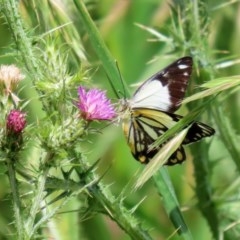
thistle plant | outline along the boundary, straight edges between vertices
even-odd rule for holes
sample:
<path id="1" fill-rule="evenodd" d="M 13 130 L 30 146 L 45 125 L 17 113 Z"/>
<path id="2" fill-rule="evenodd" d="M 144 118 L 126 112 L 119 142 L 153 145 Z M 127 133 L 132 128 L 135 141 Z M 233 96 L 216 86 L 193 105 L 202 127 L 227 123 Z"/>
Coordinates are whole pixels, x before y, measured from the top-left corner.
<path id="1" fill-rule="evenodd" d="M 6 28 L 4 33 L 12 39 L 1 54 L 0 67 L 0 170 L 1 174 L 0 221 L 0 239 L 124 239 L 238 239 L 240 235 L 239 226 L 239 163 L 238 132 L 239 112 L 230 110 L 239 108 L 238 95 L 240 80 L 239 76 L 230 71 L 240 60 L 233 53 L 238 47 L 234 46 L 234 39 L 223 35 L 219 29 L 225 24 L 216 17 L 228 10 L 237 18 L 234 1 L 221 5 L 216 1 L 208 4 L 203 1 L 173 1 L 171 6 L 166 7 L 163 3 L 138 1 L 126 3 L 118 2 L 106 11 L 101 12 L 106 1 L 98 2 L 99 8 L 87 1 L 28 1 L 0 0 L 0 20 Z M 119 114 L 115 103 L 120 101 L 113 99 L 113 92 L 108 82 L 118 94 L 128 98 L 130 86 L 124 79 L 141 80 L 165 66 L 169 59 L 174 60 L 185 55 L 192 55 L 194 62 L 194 73 L 190 83 L 188 96 L 183 102 L 182 112 L 185 117 L 158 139 L 154 144 L 160 144 L 172 138 L 156 155 L 157 160 L 169 155 L 184 138 L 188 130 L 180 131 L 194 120 L 201 118 L 216 129 L 216 134 L 212 139 L 200 142 L 188 148 L 186 164 L 167 168 L 156 162 L 142 167 L 131 156 L 127 145 L 118 134 Z M 107 11 L 112 22 L 96 20 L 97 16 L 103 16 Z M 145 41 L 147 36 L 154 37 L 155 43 Z M 232 36 L 240 35 L 237 29 L 232 29 Z M 121 27 L 123 15 L 128 24 Z M 135 13 L 138 21 L 131 20 Z M 217 25 L 213 30 L 211 20 Z M 97 70 L 103 68 L 104 74 Z M 112 27 L 113 22 L 119 27 Z M 239 74 L 238 67 L 234 70 Z M 151 59 L 151 64 L 145 65 Z"/>

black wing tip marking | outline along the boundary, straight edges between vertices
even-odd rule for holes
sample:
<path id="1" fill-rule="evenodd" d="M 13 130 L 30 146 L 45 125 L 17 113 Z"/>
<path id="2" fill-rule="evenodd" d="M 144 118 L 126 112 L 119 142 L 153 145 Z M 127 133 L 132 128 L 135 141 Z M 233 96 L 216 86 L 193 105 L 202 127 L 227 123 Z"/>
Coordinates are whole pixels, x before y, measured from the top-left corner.
<path id="1" fill-rule="evenodd" d="M 191 56 L 185 56 L 183 57 L 178 59 L 177 61 L 186 61 L 193 62 L 193 61 Z"/>
<path id="2" fill-rule="evenodd" d="M 188 131 L 186 138 L 184 140 L 183 144 L 188 144 L 201 140 L 202 138 L 209 137 L 215 134 L 215 130 L 211 127 L 206 124 L 205 124 L 201 122 L 194 122 Z"/>
<path id="3" fill-rule="evenodd" d="M 188 66 L 189 71 L 189 75 L 190 75 L 192 70 L 193 60 L 191 56 L 187 56 L 180 58 L 171 63 L 164 68 L 158 72 L 154 74 L 145 81 L 157 80 L 156 79 L 162 80 L 163 85 L 168 83 L 167 80 L 168 77 L 164 77 L 164 74 L 170 71 L 173 71 L 173 74 L 176 71 L 184 72 L 186 70 L 184 69 L 179 68 L 176 66 L 183 65 L 181 64 Z M 175 70 L 175 71 L 172 70 L 176 69 Z M 137 91 L 139 90 L 138 88 Z M 141 86 L 140 87 L 141 89 Z"/>
<path id="4" fill-rule="evenodd" d="M 168 86 L 169 91 L 171 100 L 171 104 L 169 107 L 168 111 L 170 112 L 174 112 L 180 107 L 182 99 L 184 98 L 185 94 L 192 71 L 193 62 L 192 57 L 188 56 L 185 56 L 175 61 L 159 72 L 154 76 L 153 75 L 152 80 L 157 79 L 161 82 L 163 86 Z"/>
<path id="5" fill-rule="evenodd" d="M 190 67 L 188 68 L 192 68 L 193 62 L 193 60 L 191 56 L 185 56 L 176 60 L 172 63 L 167 66 L 166 68 L 169 68 L 173 66 L 177 66 L 182 64 L 186 64 L 186 65 Z"/>

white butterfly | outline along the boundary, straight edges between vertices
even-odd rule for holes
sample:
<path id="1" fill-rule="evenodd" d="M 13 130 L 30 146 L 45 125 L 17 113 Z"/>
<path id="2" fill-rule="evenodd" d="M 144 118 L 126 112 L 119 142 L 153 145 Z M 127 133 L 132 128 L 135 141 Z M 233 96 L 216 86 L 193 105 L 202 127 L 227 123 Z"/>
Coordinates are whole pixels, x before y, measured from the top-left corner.
<path id="1" fill-rule="evenodd" d="M 143 83 L 136 91 L 131 99 L 124 102 L 123 106 L 123 130 L 134 157 L 142 163 L 148 163 L 155 155 L 164 144 L 158 146 L 153 149 L 150 147 L 159 137 L 161 135 L 176 124 L 183 116 L 173 114 L 180 106 L 185 93 L 192 70 L 192 58 L 187 56 L 177 60 L 159 72 L 155 74 Z M 201 122 L 193 122 L 190 127 L 184 140 L 180 146 L 171 156 L 165 164 L 168 165 L 172 165 L 183 162 L 186 158 L 185 152 L 183 146 L 184 145 L 197 141 L 205 137 L 211 136 L 215 133 L 214 129 Z"/>

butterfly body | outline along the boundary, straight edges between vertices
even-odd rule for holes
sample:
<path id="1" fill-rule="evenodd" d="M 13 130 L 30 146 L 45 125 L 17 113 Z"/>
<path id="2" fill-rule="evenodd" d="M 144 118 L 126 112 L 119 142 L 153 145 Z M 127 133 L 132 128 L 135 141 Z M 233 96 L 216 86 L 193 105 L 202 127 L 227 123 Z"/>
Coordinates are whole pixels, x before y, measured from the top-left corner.
<path id="1" fill-rule="evenodd" d="M 183 117 L 174 113 L 180 106 L 185 93 L 192 69 L 192 57 L 185 57 L 176 61 L 161 71 L 155 74 L 141 85 L 134 94 L 131 100 L 125 101 L 123 105 L 123 130 L 134 158 L 143 163 L 148 163 L 157 153 L 165 143 L 162 144 L 154 148 L 151 148 L 152 144 L 163 134 L 172 127 Z M 184 140 L 177 150 L 173 153 L 165 164 L 170 165 L 181 163 L 186 159 L 186 155 L 183 146 L 184 145 L 197 141 L 204 137 L 210 136 L 214 134 L 214 129 L 200 122 L 192 123 Z"/>

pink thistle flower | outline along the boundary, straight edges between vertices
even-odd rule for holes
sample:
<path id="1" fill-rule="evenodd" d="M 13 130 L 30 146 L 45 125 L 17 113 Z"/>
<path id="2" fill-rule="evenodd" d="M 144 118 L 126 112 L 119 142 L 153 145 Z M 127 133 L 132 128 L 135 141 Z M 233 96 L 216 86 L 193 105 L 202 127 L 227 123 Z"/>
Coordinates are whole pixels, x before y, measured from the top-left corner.
<path id="1" fill-rule="evenodd" d="M 10 132 L 18 134 L 22 132 L 26 124 L 26 113 L 24 113 L 18 110 L 11 110 L 7 117 L 7 130 Z"/>
<path id="2" fill-rule="evenodd" d="M 106 92 L 98 89 L 90 89 L 88 92 L 84 87 L 80 86 L 78 89 L 79 102 L 78 100 L 77 105 L 80 111 L 81 111 L 81 115 L 84 119 L 89 120 L 109 120 L 113 119 L 116 115 L 116 113 L 113 106 L 110 101 L 106 96 Z"/>

